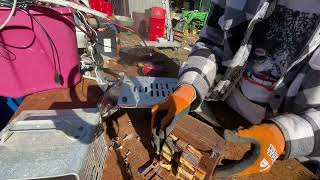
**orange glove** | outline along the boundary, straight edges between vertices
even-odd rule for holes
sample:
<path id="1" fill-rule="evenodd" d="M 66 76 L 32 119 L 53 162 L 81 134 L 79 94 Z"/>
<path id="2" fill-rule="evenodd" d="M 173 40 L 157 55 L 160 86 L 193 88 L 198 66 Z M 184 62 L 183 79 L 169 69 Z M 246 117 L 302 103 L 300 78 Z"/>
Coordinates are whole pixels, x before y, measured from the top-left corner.
<path id="1" fill-rule="evenodd" d="M 181 86 L 173 93 L 163 102 L 155 105 L 152 108 L 151 131 L 153 138 L 152 143 L 156 149 L 156 153 L 159 154 L 163 144 L 165 142 L 166 138 L 170 133 L 173 129 L 176 122 L 189 113 L 190 106 L 196 96 L 195 90 L 194 90 L 193 86 L 185 84 Z"/>
<path id="2" fill-rule="evenodd" d="M 236 143 L 238 142 L 245 143 L 251 143 L 251 150 L 248 157 L 234 163 L 217 168 L 215 175 L 217 177 L 230 177 L 243 176 L 258 173 L 266 173 L 270 171 L 273 164 L 278 157 L 283 153 L 285 145 L 285 140 L 283 135 L 280 129 L 273 123 L 267 124 L 255 125 L 248 129 L 239 130 L 235 133 L 229 130 L 224 131 L 224 136 L 226 140 Z"/>

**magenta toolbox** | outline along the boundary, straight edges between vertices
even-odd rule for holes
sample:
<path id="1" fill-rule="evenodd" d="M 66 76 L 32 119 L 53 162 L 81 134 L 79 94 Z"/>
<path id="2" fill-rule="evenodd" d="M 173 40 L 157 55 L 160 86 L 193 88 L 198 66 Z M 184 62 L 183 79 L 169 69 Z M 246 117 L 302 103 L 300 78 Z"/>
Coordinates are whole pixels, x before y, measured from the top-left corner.
<path id="1" fill-rule="evenodd" d="M 72 13 L 74 9 L 66 8 L 55 8 L 53 9 L 41 7 L 33 7 L 27 10 L 18 10 L 7 26 L 0 33 L 0 96 L 11 97 L 20 97 L 37 92 L 57 88 L 66 88 L 74 85 L 80 81 L 79 63 L 79 59 L 76 40 L 75 29 L 70 21 L 73 21 Z M 0 22 L 4 22 L 10 11 L 8 8 L 0 8 Z"/>

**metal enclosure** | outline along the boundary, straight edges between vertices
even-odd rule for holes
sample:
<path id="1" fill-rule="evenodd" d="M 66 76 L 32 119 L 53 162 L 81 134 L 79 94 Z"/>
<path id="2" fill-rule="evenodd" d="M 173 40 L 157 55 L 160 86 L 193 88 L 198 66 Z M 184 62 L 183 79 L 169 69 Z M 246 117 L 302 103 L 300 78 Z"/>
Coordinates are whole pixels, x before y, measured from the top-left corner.
<path id="1" fill-rule="evenodd" d="M 66 109 L 64 110 L 48 110 L 24 111 L 11 122 L 4 130 L 0 132 L 0 179 L 73 179 L 78 180 L 97 179 L 101 179 L 103 171 L 103 166 L 105 161 L 107 150 L 103 132 L 100 122 L 100 115 L 97 109 Z"/>

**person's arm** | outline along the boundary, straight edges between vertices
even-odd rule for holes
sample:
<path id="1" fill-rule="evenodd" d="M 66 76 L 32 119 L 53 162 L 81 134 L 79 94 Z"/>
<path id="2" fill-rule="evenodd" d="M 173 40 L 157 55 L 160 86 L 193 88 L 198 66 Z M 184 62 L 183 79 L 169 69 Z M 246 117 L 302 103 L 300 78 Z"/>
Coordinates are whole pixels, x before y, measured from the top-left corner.
<path id="1" fill-rule="evenodd" d="M 194 46 L 192 51 L 187 60 L 180 69 L 178 87 L 184 84 L 188 84 L 193 86 L 196 91 L 197 96 L 195 100 L 192 105 L 191 110 L 193 110 L 201 104 L 208 92 L 210 87 L 213 85 L 217 70 L 217 66 L 216 62 L 221 60 L 223 57 L 223 43 L 224 35 L 219 23 L 223 18 L 225 1 L 218 1 L 214 0 L 213 3 L 210 15 L 208 19 L 208 25 L 204 27 L 200 33 L 199 39 Z"/>
<path id="2" fill-rule="evenodd" d="M 255 125 L 247 129 L 241 129 L 235 132 L 232 132 L 226 129 L 224 136 L 226 140 L 236 143 L 248 143 L 252 144 L 252 148 L 249 154 L 242 160 L 233 162 L 229 165 L 225 165 L 217 169 L 215 175 L 217 177 L 222 177 L 243 176 L 258 173 L 265 173 L 270 171 L 273 164 L 281 155 L 283 159 L 295 158 L 307 156 L 308 157 L 320 157 L 320 108 L 312 108 L 300 114 L 285 114 L 269 119 L 270 121 L 259 125 Z"/>
<path id="3" fill-rule="evenodd" d="M 208 20 L 208 25 L 202 29 L 199 39 L 195 45 L 187 61 L 180 67 L 179 80 L 177 88 L 164 102 L 154 105 L 152 109 L 151 129 L 150 134 L 152 134 L 152 143 L 156 149 L 156 154 L 160 154 L 161 146 L 174 127 L 177 121 L 189 113 L 190 109 L 193 110 L 203 101 L 209 89 L 213 84 L 217 69 L 216 62 L 217 59 L 222 58 L 223 50 L 223 33 L 218 23 L 220 18 L 223 14 L 224 10 L 223 6 L 224 0 L 213 0 L 212 12 Z"/>
<path id="4" fill-rule="evenodd" d="M 285 140 L 285 146 L 284 159 L 299 157 L 305 156 L 318 157 L 320 156 L 320 108 L 312 108 L 299 115 L 295 114 L 287 114 L 276 117 L 271 119 L 281 130 L 284 136 Z"/>

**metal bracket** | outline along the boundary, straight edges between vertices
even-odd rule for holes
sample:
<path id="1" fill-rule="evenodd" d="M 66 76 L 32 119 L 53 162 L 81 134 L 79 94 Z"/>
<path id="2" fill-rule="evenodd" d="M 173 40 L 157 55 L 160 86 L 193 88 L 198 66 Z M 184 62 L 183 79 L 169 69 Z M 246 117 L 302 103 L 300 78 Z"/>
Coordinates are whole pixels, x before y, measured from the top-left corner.
<path id="1" fill-rule="evenodd" d="M 120 95 L 117 103 L 120 107 L 131 108 L 135 108 L 139 107 L 142 108 L 146 108 L 165 100 L 168 96 L 170 94 L 175 90 L 177 82 L 176 78 L 149 77 L 145 76 L 137 76 L 135 77 L 125 78 L 121 86 Z"/>
<path id="2" fill-rule="evenodd" d="M 116 83 L 106 91 L 104 95 L 98 105 L 99 110 L 100 108 L 101 115 L 103 118 L 108 117 L 115 113 L 115 112 L 121 108 L 148 108 L 157 103 L 164 101 L 168 96 L 168 95 L 174 91 L 177 83 L 177 79 L 175 78 L 149 77 L 145 76 L 127 77 L 125 76 L 122 81 Z"/>

